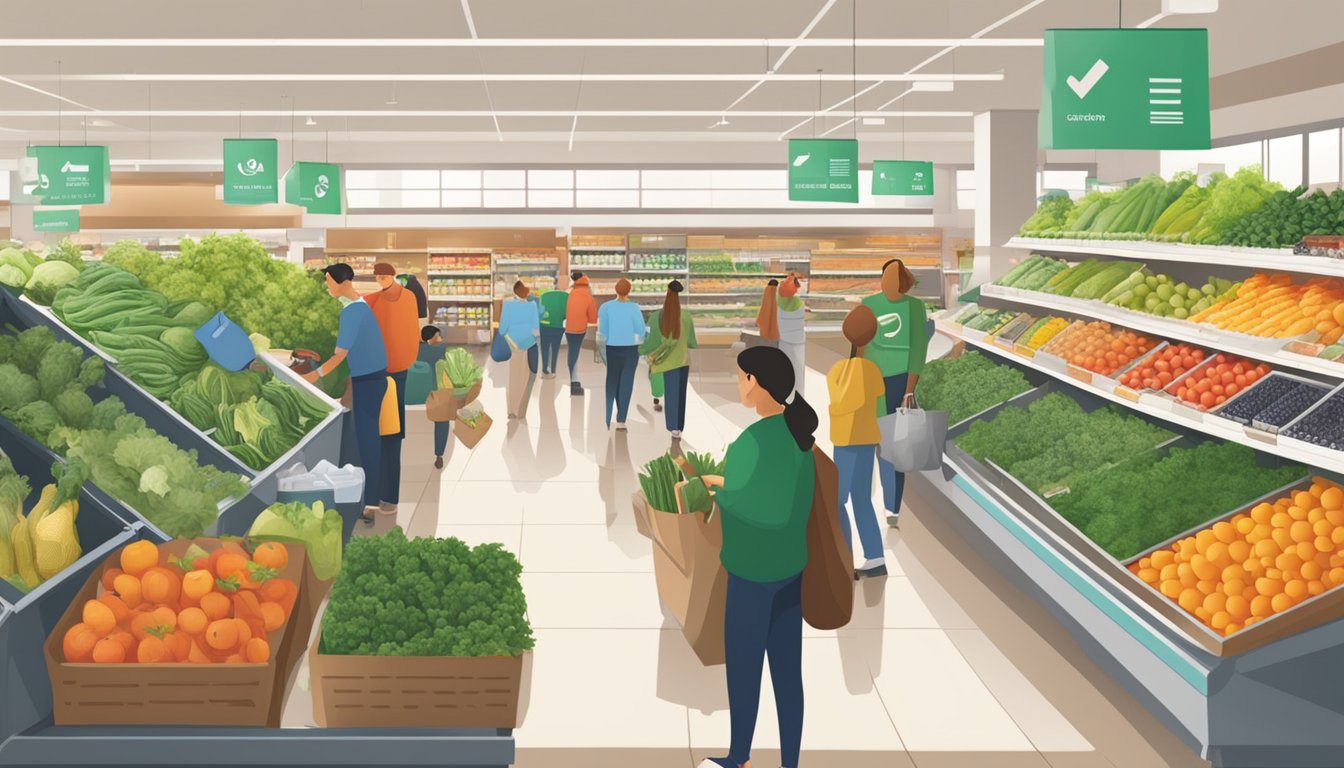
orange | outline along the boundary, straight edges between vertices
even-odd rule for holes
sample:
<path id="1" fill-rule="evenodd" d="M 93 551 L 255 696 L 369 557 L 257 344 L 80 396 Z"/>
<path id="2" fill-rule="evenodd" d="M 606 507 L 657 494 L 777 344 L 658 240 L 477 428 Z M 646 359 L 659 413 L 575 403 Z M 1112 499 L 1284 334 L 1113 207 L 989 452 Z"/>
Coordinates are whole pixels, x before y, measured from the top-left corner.
<path id="1" fill-rule="evenodd" d="M 1170 581 L 1178 579 L 1179 567 L 1176 563 L 1172 563 L 1163 567 L 1159 574 L 1160 581 Z"/>
<path id="2" fill-rule="evenodd" d="M 1298 579 L 1294 579 L 1286 582 L 1283 593 L 1293 600 L 1298 601 L 1307 596 L 1307 586 L 1305 581 Z"/>
<path id="3" fill-rule="evenodd" d="M 1335 551 L 1335 546 L 1331 538 L 1327 536 L 1317 536 L 1314 541 L 1314 546 L 1317 551 L 1323 553 L 1331 552 Z"/>
<path id="4" fill-rule="evenodd" d="M 1256 543 L 1253 550 L 1254 555 L 1261 558 L 1268 557 L 1276 557 L 1282 550 L 1274 538 L 1267 538 Z"/>
<path id="5" fill-rule="evenodd" d="M 1256 521 L 1248 517 L 1238 521 L 1234 524 L 1237 534 L 1244 537 L 1250 534 L 1256 525 Z"/>
<path id="6" fill-rule="evenodd" d="M 1145 582 L 1151 585 L 1157 584 L 1159 579 L 1160 573 L 1158 570 L 1151 568 L 1144 568 L 1137 573 L 1138 577 Z"/>
<path id="7" fill-rule="evenodd" d="M 252 554 L 253 561 L 264 567 L 279 570 L 284 569 L 288 562 L 288 552 L 283 544 L 276 542 L 263 542 Z"/>
<path id="8" fill-rule="evenodd" d="M 1291 535 L 1288 528 L 1275 528 L 1271 535 L 1272 540 L 1277 544 L 1280 550 L 1284 550 L 1292 546 L 1296 543 L 1294 539 Z"/>
<path id="9" fill-rule="evenodd" d="M 142 596 L 146 601 L 158 604 L 172 603 L 177 601 L 180 595 L 181 583 L 176 574 L 165 568 L 155 566 L 141 576 Z"/>
<path id="10" fill-rule="evenodd" d="M 1294 605 L 1294 600 L 1285 594 L 1281 593 L 1273 596 L 1271 603 L 1272 609 L 1274 613 L 1279 613 L 1287 610 Z"/>
<path id="11" fill-rule="evenodd" d="M 1309 509 L 1315 505 L 1315 499 L 1309 491 L 1300 491 L 1293 495 L 1293 502 L 1295 506 L 1305 509 Z"/>
<path id="12" fill-rule="evenodd" d="M 185 633 L 177 632 L 166 634 L 163 639 L 172 656 L 172 661 L 181 662 L 187 661 L 190 652 L 191 644 L 191 640 Z"/>
<path id="13" fill-rule="evenodd" d="M 238 625 L 234 619 L 220 619 L 210 623 L 206 630 L 205 637 L 206 642 L 210 648 L 220 651 L 224 651 L 237 647 L 238 643 Z"/>
<path id="14" fill-rule="evenodd" d="M 1275 567 L 1284 572 L 1297 572 L 1303 563 L 1303 560 L 1294 552 L 1285 552 L 1277 557 L 1275 561 Z"/>
<path id="15" fill-rule="evenodd" d="M 101 577 L 100 582 L 104 590 L 108 592 L 114 591 L 113 583 L 116 577 L 122 574 L 121 568 L 106 568 Z"/>
<path id="16" fill-rule="evenodd" d="M 1284 511 L 1285 512 L 1276 512 L 1272 517 L 1270 523 L 1275 528 L 1288 528 L 1293 523 L 1293 518 L 1288 512 Z"/>
<path id="17" fill-rule="evenodd" d="M 121 567 L 124 572 L 133 576 L 138 576 L 161 562 L 157 546 L 148 541 L 142 540 L 128 545 L 121 551 L 120 559 Z"/>
<path id="18" fill-rule="evenodd" d="M 1250 556 L 1251 546 L 1248 542 L 1238 540 L 1228 545 L 1228 552 L 1234 563 L 1243 563 Z"/>
<path id="19" fill-rule="evenodd" d="M 1225 521 L 1217 523 L 1213 526 L 1212 530 L 1218 541 L 1227 544 L 1235 540 L 1237 536 L 1237 531 L 1235 525 L 1229 522 Z"/>
<path id="20" fill-rule="evenodd" d="M 157 626 L 166 627 L 170 630 L 175 629 L 177 624 L 177 613 L 172 608 L 164 606 L 160 606 L 151 613 L 155 621 Z"/>
<path id="21" fill-rule="evenodd" d="M 1333 484 L 1324 490 L 1320 497 L 1320 503 L 1327 511 L 1344 509 L 1344 491 L 1338 486 Z M 1340 306 L 1344 306 L 1342 302 Z"/>
<path id="22" fill-rule="evenodd" d="M 1211 579 L 1209 580 L 1202 580 L 1197 583 L 1196 587 L 1202 595 L 1208 595 L 1214 592 L 1220 586 L 1220 582 Z"/>
<path id="23" fill-rule="evenodd" d="M 1299 571 L 1303 579 L 1310 580 L 1320 579 L 1324 571 L 1324 567 L 1314 560 L 1304 563 L 1301 567 Z"/>
<path id="24" fill-rule="evenodd" d="M 182 579 L 182 594 L 190 599 L 199 601 L 201 597 L 214 590 L 214 578 L 209 570 L 194 570 L 185 574 Z"/>
<path id="25" fill-rule="evenodd" d="M 248 561 L 245 556 L 231 552 L 226 552 L 218 557 L 215 568 L 216 575 L 221 579 L 227 579 L 233 576 L 237 575 L 240 581 L 247 575 L 247 565 Z"/>
<path id="26" fill-rule="evenodd" d="M 1273 507 L 1269 504 L 1265 503 L 1260 503 L 1253 508 L 1251 512 L 1251 518 L 1255 523 L 1260 524 L 1269 523 L 1274 511 Z"/>
<path id="27" fill-rule="evenodd" d="M 245 657 L 248 662 L 255 663 L 263 663 L 269 660 L 270 654 L 270 647 L 266 640 L 259 638 L 252 638 L 247 642 L 245 650 Z"/>
<path id="28" fill-rule="evenodd" d="M 1327 589 L 1321 580 L 1310 580 L 1307 584 L 1307 588 L 1309 596 L 1315 596 L 1323 593 Z"/>
<path id="29" fill-rule="evenodd" d="M 97 663 L 121 663 L 125 661 L 126 651 L 122 644 L 116 640 L 109 638 L 103 638 L 93 647 L 92 660 Z"/>
<path id="30" fill-rule="evenodd" d="M 1188 612 L 1194 612 L 1197 608 L 1201 607 L 1204 596 L 1195 589 L 1187 588 L 1180 593 L 1178 600 L 1179 605 Z"/>
<path id="31" fill-rule="evenodd" d="M 118 629 L 111 633 L 108 637 L 116 641 L 121 644 L 128 654 L 132 651 L 136 644 L 136 640 L 132 634 L 126 630 Z"/>
<path id="32" fill-rule="evenodd" d="M 178 616 L 177 622 L 179 630 L 189 635 L 199 635 L 206 630 L 209 620 L 204 611 L 198 607 L 191 607 L 183 610 Z"/>
<path id="33" fill-rule="evenodd" d="M 1252 599 L 1250 604 L 1252 616 L 1259 619 L 1265 618 L 1272 614 L 1272 603 L 1270 597 L 1263 595 L 1259 595 Z"/>
<path id="34" fill-rule="evenodd" d="M 1294 542 L 1307 542 L 1313 540 L 1315 536 L 1311 524 L 1303 520 L 1297 520 L 1291 526 L 1289 530 L 1291 537 Z"/>
<path id="35" fill-rule="evenodd" d="M 273 631 L 280 628 L 285 622 L 286 617 L 283 609 L 279 604 L 267 601 L 260 604 L 260 608 L 264 621 L 265 628 L 267 632 Z M 1162 583 L 1162 593 L 1174 600 L 1179 594 L 1181 589 L 1180 583 L 1172 579 Z"/>
<path id="36" fill-rule="evenodd" d="M 1227 612 L 1223 611 L 1213 613 L 1209 623 L 1216 630 L 1221 631 L 1229 625 L 1231 618 Z"/>
<path id="37" fill-rule="evenodd" d="M 225 596 L 217 592 L 210 592 L 200 598 L 200 609 L 205 613 L 207 617 L 213 620 L 223 619 L 229 615 L 232 605 L 230 600 Z"/>
<path id="38" fill-rule="evenodd" d="M 136 653 L 136 658 L 139 663 L 161 663 L 171 660 L 171 655 L 166 643 L 160 638 L 150 635 L 139 642 Z"/>
<path id="39" fill-rule="evenodd" d="M 98 597 L 98 601 L 107 606 L 112 612 L 117 624 L 121 624 L 129 618 L 130 610 L 120 598 L 112 594 L 104 593 Z"/>
<path id="40" fill-rule="evenodd" d="M 91 660 L 94 648 L 99 641 L 98 634 L 85 623 L 79 622 L 70 627 L 63 637 L 62 646 L 63 659 L 67 662 L 86 662 Z"/>
<path id="41" fill-rule="evenodd" d="M 1215 592 L 1206 596 L 1202 603 L 1202 607 L 1211 614 L 1216 614 L 1224 610 L 1226 601 L 1226 597 L 1221 593 Z"/>
<path id="42" fill-rule="evenodd" d="M 146 611 L 142 611 L 133 615 L 129 623 L 130 630 L 136 640 L 140 640 L 149 635 L 148 629 L 156 626 L 155 618 L 152 612 Z"/>
<path id="43" fill-rule="evenodd" d="M 1208 560 L 1205 555 L 1197 554 L 1191 558 L 1191 566 L 1195 574 L 1199 580 L 1209 580 L 1215 578 L 1219 572 L 1218 566 Z"/>
<path id="44" fill-rule="evenodd" d="M 1344 526 L 1334 527 L 1330 535 L 1332 543 L 1337 546 L 1344 545 Z"/>
<path id="45" fill-rule="evenodd" d="M 1295 552 L 1303 562 L 1314 559 L 1316 555 L 1322 553 L 1316 547 L 1314 538 L 1306 542 L 1298 543 L 1295 547 Z"/>
<path id="46" fill-rule="evenodd" d="M 1152 567 L 1156 568 L 1160 570 L 1175 562 L 1175 554 L 1169 550 L 1160 550 L 1153 553 L 1151 557 Z"/>
<path id="47" fill-rule="evenodd" d="M 97 600 L 90 600 L 85 603 L 82 612 L 83 623 L 87 625 L 100 636 L 104 636 L 111 632 L 117 624 L 117 619 L 111 608 L 104 603 Z"/>
<path id="48" fill-rule="evenodd" d="M 1178 565 L 1178 578 L 1183 587 L 1194 587 L 1198 581 L 1198 579 L 1189 563 L 1182 563 Z"/>
<path id="49" fill-rule="evenodd" d="M 1227 546 L 1220 541 L 1210 545 L 1205 555 L 1206 559 L 1218 569 L 1224 568 L 1232 562 Z"/>
<path id="50" fill-rule="evenodd" d="M 1250 602 L 1240 595 L 1236 595 L 1227 598 L 1225 609 L 1233 621 L 1242 622 L 1251 615 Z"/>
<path id="51" fill-rule="evenodd" d="M 1212 531 L 1207 529 L 1197 533 L 1195 538 L 1196 548 L 1200 554 L 1207 551 L 1208 547 L 1218 539 Z"/>
<path id="52" fill-rule="evenodd" d="M 232 620 L 235 625 L 237 640 L 235 644 L 236 647 L 244 647 L 248 641 L 252 638 L 252 632 L 250 627 L 247 622 L 242 619 L 236 618 Z"/>
<path id="53" fill-rule="evenodd" d="M 143 603 L 142 587 L 138 577 L 128 574 L 120 574 L 114 578 L 114 591 L 129 608 L 133 609 Z"/>
<path id="54" fill-rule="evenodd" d="M 1229 595 L 1239 595 L 1245 592 L 1247 587 L 1247 581 L 1244 579 L 1236 579 L 1224 582 L 1223 589 L 1224 594 Z"/>
<path id="55" fill-rule="evenodd" d="M 223 663 L 230 664 L 240 664 L 244 662 L 244 658 L 241 654 L 236 653 L 228 655 L 224 660 Z"/>
<path id="56" fill-rule="evenodd" d="M 188 651 L 188 655 L 187 659 L 189 663 L 198 664 L 211 664 L 213 662 L 209 655 L 203 650 L 199 640 L 192 642 Z"/>
<path id="57" fill-rule="evenodd" d="M 1258 593 L 1263 596 L 1271 597 L 1279 594 L 1284 590 L 1284 585 L 1282 581 L 1276 578 L 1263 577 L 1256 580 L 1255 587 Z"/>

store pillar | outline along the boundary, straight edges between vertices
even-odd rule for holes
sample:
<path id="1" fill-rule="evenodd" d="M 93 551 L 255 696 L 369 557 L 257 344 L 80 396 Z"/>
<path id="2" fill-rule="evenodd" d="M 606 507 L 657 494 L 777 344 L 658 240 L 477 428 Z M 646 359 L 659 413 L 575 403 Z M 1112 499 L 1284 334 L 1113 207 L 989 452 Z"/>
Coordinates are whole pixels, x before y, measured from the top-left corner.
<path id="1" fill-rule="evenodd" d="M 1011 268 L 1010 258 L 1017 258 L 1021 253 L 1003 247 L 1036 209 L 1036 172 L 1038 164 L 1037 133 L 1037 110 L 995 110 L 974 115 L 974 155 L 976 192 L 975 215 L 975 240 L 976 252 L 971 284 L 978 285 L 999 277 Z"/>

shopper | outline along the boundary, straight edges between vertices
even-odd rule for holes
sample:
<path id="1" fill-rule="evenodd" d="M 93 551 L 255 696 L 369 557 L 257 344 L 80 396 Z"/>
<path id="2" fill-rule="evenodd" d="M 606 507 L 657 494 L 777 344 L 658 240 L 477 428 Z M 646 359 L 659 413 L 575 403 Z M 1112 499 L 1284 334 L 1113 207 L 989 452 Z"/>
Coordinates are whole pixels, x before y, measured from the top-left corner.
<path id="1" fill-rule="evenodd" d="M 420 338 L 418 309 L 415 296 L 397 281 L 395 268 L 389 263 L 379 263 L 374 265 L 374 276 L 381 290 L 364 297 L 371 309 L 383 338 L 386 353 L 388 374 L 395 385 L 400 427 L 398 433 L 382 437 L 380 481 L 382 485 L 380 511 L 385 515 L 395 515 L 398 507 L 401 472 L 401 451 L 405 436 L 405 397 L 407 373 L 417 358 Z"/>
<path id="2" fill-rule="evenodd" d="M 421 343 L 418 359 L 433 366 L 443 359 L 445 354 L 443 337 L 436 326 L 427 325 L 421 329 Z M 443 457 L 450 432 L 451 421 L 434 422 L 434 442 L 435 468 L 440 470 L 443 466 Z M 438 390 L 438 375 L 436 370 L 432 378 L 432 390 Z"/>
<path id="3" fill-rule="evenodd" d="M 784 352 L 793 365 L 797 391 L 805 392 L 805 330 L 804 326 L 805 308 L 802 298 L 798 294 L 802 286 L 796 274 L 790 273 L 779 286 L 778 312 L 777 313 L 779 349 Z"/>
<path id="4" fill-rule="evenodd" d="M 412 293 L 416 297 L 417 310 L 419 319 L 424 320 L 428 320 L 428 299 L 424 288 L 414 274 L 407 273 L 398 276 L 398 280 L 404 288 Z"/>
<path id="5" fill-rule="evenodd" d="M 597 322 L 597 306 L 591 291 L 589 278 L 579 271 L 571 272 L 571 288 L 567 301 L 565 313 L 565 333 L 567 348 L 567 357 L 572 395 L 583 395 L 583 389 L 577 375 L 577 368 L 583 343 L 588 327 Z"/>
<path id="6" fill-rule="evenodd" d="M 331 358 L 303 376 L 310 382 L 315 382 L 334 371 L 343 361 L 348 363 L 352 393 L 352 418 L 360 463 L 365 474 L 363 519 L 371 521 L 373 512 L 379 508 L 381 489 L 380 477 L 382 441 L 379 426 L 382 403 L 387 392 L 387 358 L 383 337 L 370 307 L 354 288 L 354 271 L 347 263 L 337 263 L 323 269 L 327 291 L 342 304 L 335 350 Z"/>
<path id="7" fill-rule="evenodd" d="M 542 372 L 542 378 L 554 378 L 557 370 L 559 350 L 565 334 L 565 325 L 567 317 L 568 292 L 559 289 L 544 292 L 540 297 L 543 315 L 540 321 L 540 353 Z"/>
<path id="8" fill-rule="evenodd" d="M 628 299 L 632 283 L 622 277 L 615 285 L 617 298 L 602 305 L 598 313 L 598 345 L 605 345 L 607 366 L 605 400 L 606 404 L 605 414 L 606 424 L 610 427 L 614 409 L 616 418 L 616 429 L 626 430 L 626 421 L 639 355 L 639 346 L 645 333 L 645 323 L 639 307 Z"/>
<path id="9" fill-rule="evenodd" d="M 772 278 L 768 282 L 762 296 L 761 305 L 757 313 L 755 325 L 758 329 L 761 344 L 765 346 L 778 347 L 780 338 L 779 331 L 777 296 L 779 281 Z"/>
<path id="10" fill-rule="evenodd" d="M 514 297 L 503 301 L 498 332 L 506 339 L 513 351 L 508 363 L 508 375 L 506 398 L 509 419 L 522 419 L 525 415 L 532 385 L 537 370 L 538 356 L 537 344 L 540 333 L 539 313 L 536 304 L 529 300 L 530 289 L 520 280 L 513 285 Z"/>
<path id="11" fill-rule="evenodd" d="M 885 391 L 883 413 L 890 414 L 911 401 L 927 355 L 928 334 L 925 304 L 920 299 L 907 295 L 917 283 L 914 277 L 900 259 L 891 259 L 884 264 L 881 275 L 881 291 L 864 299 L 862 303 L 872 310 L 877 320 L 878 330 L 873 342 L 864 349 L 864 357 L 876 363 L 884 379 Z M 904 486 L 904 474 L 896 472 L 894 466 L 879 457 L 880 478 L 890 526 L 898 525 Z"/>
<path id="12" fill-rule="evenodd" d="M 806 527 L 813 501 L 814 467 L 811 451 L 819 418 L 796 388 L 792 364 L 780 350 L 754 346 L 738 354 L 737 390 L 742 403 L 756 411 L 760 419 L 746 429 L 727 449 L 725 476 L 706 481 L 717 486 L 716 499 L 721 512 L 722 538 L 721 560 L 728 575 L 724 634 L 731 729 L 729 756 L 702 761 L 701 768 L 739 768 L 749 761 L 759 705 L 764 660 L 768 659 L 775 697 L 782 767 L 798 768 L 803 719 L 801 580 L 807 557 Z"/>
<path id="13" fill-rule="evenodd" d="M 647 336 L 640 349 L 641 353 L 648 356 L 651 375 L 662 377 L 667 396 L 665 423 L 674 440 L 680 440 L 684 429 L 689 378 L 690 349 L 697 348 L 694 324 L 690 312 L 682 310 L 679 297 L 684 287 L 678 280 L 669 283 L 662 308 L 651 314 L 646 328 Z"/>
<path id="14" fill-rule="evenodd" d="M 856 576 L 871 577 L 886 575 L 883 543 L 876 512 L 872 502 L 872 480 L 877 447 L 881 442 L 876 413 L 885 393 L 883 377 L 876 364 L 862 357 L 864 349 L 873 339 L 877 331 L 877 318 L 868 306 L 860 304 L 848 313 L 842 322 L 842 332 L 851 345 L 850 357 L 836 363 L 827 374 L 831 437 L 838 474 L 839 496 L 837 508 L 846 542 L 852 547 L 850 518 L 846 510 L 846 500 L 850 502 L 865 558 L 863 566 L 856 570 Z"/>

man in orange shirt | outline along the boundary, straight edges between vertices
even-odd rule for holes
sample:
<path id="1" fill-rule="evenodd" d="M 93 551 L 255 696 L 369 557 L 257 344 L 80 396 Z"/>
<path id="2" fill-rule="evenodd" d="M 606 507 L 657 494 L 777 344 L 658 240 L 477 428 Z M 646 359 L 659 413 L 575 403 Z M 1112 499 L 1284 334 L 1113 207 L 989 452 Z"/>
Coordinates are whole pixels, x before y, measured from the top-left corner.
<path id="1" fill-rule="evenodd" d="M 383 338 L 387 354 L 387 373 L 395 381 L 400 425 L 400 432 L 382 437 L 380 483 L 380 513 L 395 516 L 399 499 L 402 445 L 405 435 L 405 389 L 408 370 L 417 359 L 420 340 L 419 314 L 416 296 L 398 283 L 394 265 L 379 262 L 374 268 L 374 276 L 382 290 L 363 297 L 371 309 Z"/>
<path id="2" fill-rule="evenodd" d="M 586 332 L 589 326 L 597 322 L 597 306 L 592 294 L 588 278 L 578 270 L 571 273 L 571 289 L 566 306 L 565 335 L 568 348 L 567 358 L 571 384 L 571 394 L 576 396 L 584 394 L 576 372 L 579 357 Z"/>

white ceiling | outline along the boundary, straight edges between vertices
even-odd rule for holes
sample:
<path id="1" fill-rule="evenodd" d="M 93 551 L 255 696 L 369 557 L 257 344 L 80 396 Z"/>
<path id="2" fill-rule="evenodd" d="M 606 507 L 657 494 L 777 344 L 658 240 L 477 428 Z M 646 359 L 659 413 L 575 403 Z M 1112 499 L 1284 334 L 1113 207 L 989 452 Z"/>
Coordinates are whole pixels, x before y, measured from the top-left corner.
<path id="1" fill-rule="evenodd" d="M 910 152 L 941 161 L 970 159 L 971 113 L 991 109 L 1035 109 L 1039 103 L 1041 48 L 1030 45 L 982 45 L 997 39 L 1031 43 L 1048 27 L 1117 25 L 1134 26 L 1158 16 L 1162 0 L 681 0 L 589 0 L 583 3 L 542 0 L 250 0 L 210 4 L 175 0 L 27 0 L 0 5 L 0 158 L 16 158 L 27 141 L 68 140 L 112 143 L 114 157 L 172 162 L 216 157 L 220 138 L 239 134 L 295 137 L 300 158 L 316 153 L 347 162 L 750 163 L 778 159 L 780 136 L 859 135 L 866 146 L 889 153 L 905 141 Z M 1278 0 L 1269 25 L 1262 2 L 1224 0 L 1216 15 L 1158 18 L 1154 26 L 1208 26 L 1213 76 L 1338 42 L 1342 14 L 1338 0 Z M 881 82 L 877 76 L 911 73 L 927 76 L 1003 76 L 996 82 L 956 82 L 952 92 L 909 91 L 911 82 Z M 475 36 L 489 40 L 545 39 L 552 44 L 463 45 Z M 854 125 L 849 119 L 855 104 L 860 113 L 885 114 L 885 125 Z M 658 75 L 658 80 L 600 81 L 591 76 Z M 293 39 L 354 41 L 357 45 L 297 45 Z M 357 75 L 356 81 L 314 82 L 312 76 Z M 913 38 L 934 41 L 917 47 L 879 43 Z M 247 45 L 206 45 L 200 38 L 243 40 Z M 289 82 L 226 76 L 295 75 Z M 406 38 L 442 40 L 441 44 L 388 44 Z M 706 38 L 736 40 L 736 45 L 692 44 Z M 769 65 L 784 79 L 759 81 Z M 423 82 L 435 75 L 460 78 L 451 82 Z M 983 38 L 949 50 L 945 42 Z M 683 47 L 642 43 L 680 39 Z M 725 75 L 744 76 L 740 81 L 704 80 Z M 667 80 L 668 75 L 699 76 L 699 80 Z M 851 47 L 853 35 L 875 44 Z M 509 76 L 486 84 L 480 75 Z"/>

